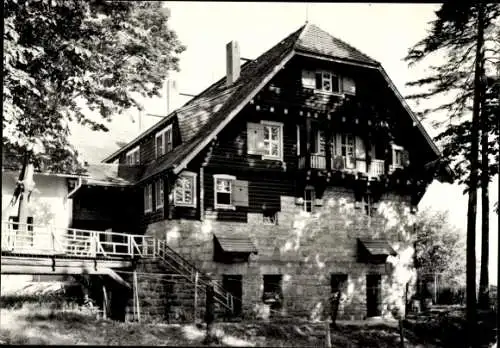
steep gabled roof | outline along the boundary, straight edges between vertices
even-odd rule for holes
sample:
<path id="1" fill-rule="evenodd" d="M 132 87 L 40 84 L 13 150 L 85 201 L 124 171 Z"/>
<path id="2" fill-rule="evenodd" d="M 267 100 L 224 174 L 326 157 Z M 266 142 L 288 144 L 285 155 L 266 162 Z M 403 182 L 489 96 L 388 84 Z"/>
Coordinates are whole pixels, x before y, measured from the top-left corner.
<path id="1" fill-rule="evenodd" d="M 134 146 L 143 138 L 162 128 L 172 118 L 177 117 L 182 143 L 172 151 L 161 158 L 153 162 L 146 167 L 139 182 L 168 169 L 173 169 L 174 173 L 179 173 L 233 118 L 279 71 L 291 58 L 296 53 L 327 57 L 349 64 L 360 64 L 368 68 L 379 70 L 382 75 L 425 138 L 433 152 L 438 156 L 439 152 L 427 133 L 398 92 L 380 64 L 370 57 L 312 24 L 306 24 L 256 59 L 246 63 L 241 68 L 240 78 L 231 86 L 227 86 L 225 77 L 221 79 L 137 138 L 119 151 L 108 157 L 105 161 L 113 160 L 123 151 Z"/>
<path id="2" fill-rule="evenodd" d="M 334 37 L 325 31 L 313 24 L 307 24 L 296 43 L 295 48 L 297 50 L 302 50 L 307 52 L 314 53 L 346 60 L 350 61 L 354 61 L 362 63 L 378 65 L 378 62 L 340 39 Z"/>

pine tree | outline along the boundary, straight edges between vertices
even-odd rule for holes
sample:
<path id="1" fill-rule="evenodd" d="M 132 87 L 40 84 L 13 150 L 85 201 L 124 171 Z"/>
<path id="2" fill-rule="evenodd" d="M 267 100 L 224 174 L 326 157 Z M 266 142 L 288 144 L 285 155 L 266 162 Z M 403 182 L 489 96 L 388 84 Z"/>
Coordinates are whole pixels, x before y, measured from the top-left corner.
<path id="1" fill-rule="evenodd" d="M 476 321 L 475 244 L 478 176 L 479 168 L 483 169 L 481 176 L 483 185 L 488 185 L 489 177 L 496 174 L 496 169 L 490 170 L 488 158 L 491 148 L 488 141 L 483 141 L 481 163 L 478 159 L 480 132 L 484 132 L 480 139 L 488 139 L 495 127 L 487 119 L 484 110 L 486 104 L 485 73 L 490 58 L 487 54 L 489 47 L 498 48 L 498 21 L 500 10 L 499 4 L 467 3 L 445 3 L 436 13 L 437 19 L 431 23 L 432 28 L 428 35 L 410 50 L 406 59 L 411 65 L 437 53 L 444 53 L 445 60 L 441 65 L 430 67 L 433 74 L 410 83 L 409 86 L 429 87 L 427 91 L 411 95 L 410 98 L 419 99 L 431 98 L 440 95 L 451 95 L 448 101 L 434 108 L 424 110 L 420 116 L 424 117 L 430 113 L 443 110 L 448 111 L 446 122 L 435 122 L 436 126 L 445 128 L 435 139 L 444 143 L 443 150 L 444 161 L 453 165 L 458 181 L 466 184 L 469 197 L 468 204 L 467 229 L 467 317 L 469 337 L 473 337 Z M 487 197 L 487 190 L 483 190 L 483 200 L 486 204 L 483 208 L 489 210 L 489 203 Z M 481 275 L 485 266 L 487 274 L 487 261 L 481 267 Z M 488 235 L 487 224 L 482 233 Z M 468 345 L 473 346 L 475 342 L 471 341 Z M 487 239 L 483 239 L 487 248 Z M 493 53 L 492 58 L 497 57 Z M 472 119 L 468 116 L 472 113 Z"/>

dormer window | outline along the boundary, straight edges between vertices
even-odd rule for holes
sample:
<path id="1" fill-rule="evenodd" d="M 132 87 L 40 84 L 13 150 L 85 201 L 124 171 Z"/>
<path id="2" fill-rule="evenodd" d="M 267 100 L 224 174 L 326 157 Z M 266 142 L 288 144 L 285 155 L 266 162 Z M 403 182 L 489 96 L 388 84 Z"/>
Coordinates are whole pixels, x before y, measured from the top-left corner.
<path id="1" fill-rule="evenodd" d="M 126 163 L 129 165 L 135 165 L 140 164 L 140 150 L 139 146 L 138 146 L 126 153 Z"/>
<path id="2" fill-rule="evenodd" d="M 156 134 L 155 138 L 156 154 L 156 158 L 158 158 L 172 150 L 173 146 L 172 135 L 172 125 L 168 125 L 166 128 Z"/>

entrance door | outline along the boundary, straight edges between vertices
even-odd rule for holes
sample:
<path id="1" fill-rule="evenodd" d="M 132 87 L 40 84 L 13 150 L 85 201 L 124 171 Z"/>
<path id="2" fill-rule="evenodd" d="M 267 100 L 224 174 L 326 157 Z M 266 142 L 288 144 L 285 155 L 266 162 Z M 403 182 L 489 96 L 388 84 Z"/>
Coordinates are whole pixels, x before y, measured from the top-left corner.
<path id="1" fill-rule="evenodd" d="M 242 275 L 223 275 L 223 281 L 222 285 L 224 289 L 231 293 L 233 297 L 234 316 L 240 316 L 242 311 Z"/>
<path id="2" fill-rule="evenodd" d="M 381 316 L 381 274 L 368 274 L 366 278 L 367 282 L 366 281 L 367 297 L 367 317 Z"/>

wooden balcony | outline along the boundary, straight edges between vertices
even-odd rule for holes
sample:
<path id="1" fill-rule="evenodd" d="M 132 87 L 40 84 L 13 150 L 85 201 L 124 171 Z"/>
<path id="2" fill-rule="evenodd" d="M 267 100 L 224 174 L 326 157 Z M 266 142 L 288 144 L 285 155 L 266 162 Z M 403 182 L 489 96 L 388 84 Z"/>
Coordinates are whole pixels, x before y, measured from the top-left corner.
<path id="1" fill-rule="evenodd" d="M 335 160 L 333 157 L 331 160 L 331 168 L 338 170 L 354 171 L 358 172 L 365 173 L 370 177 L 378 177 L 385 174 L 385 169 L 384 160 L 377 159 L 373 159 L 367 169 L 366 160 L 362 160 L 360 159 L 356 160 L 355 165 L 350 168 L 346 164 L 345 158 L 342 158 L 343 162 L 342 168 L 336 168 L 335 164 Z M 327 169 L 327 165 L 326 156 L 314 154 L 310 156 L 310 168 L 306 168 L 306 156 L 300 156 L 298 160 L 298 169 L 314 169 L 323 170 Z"/>

